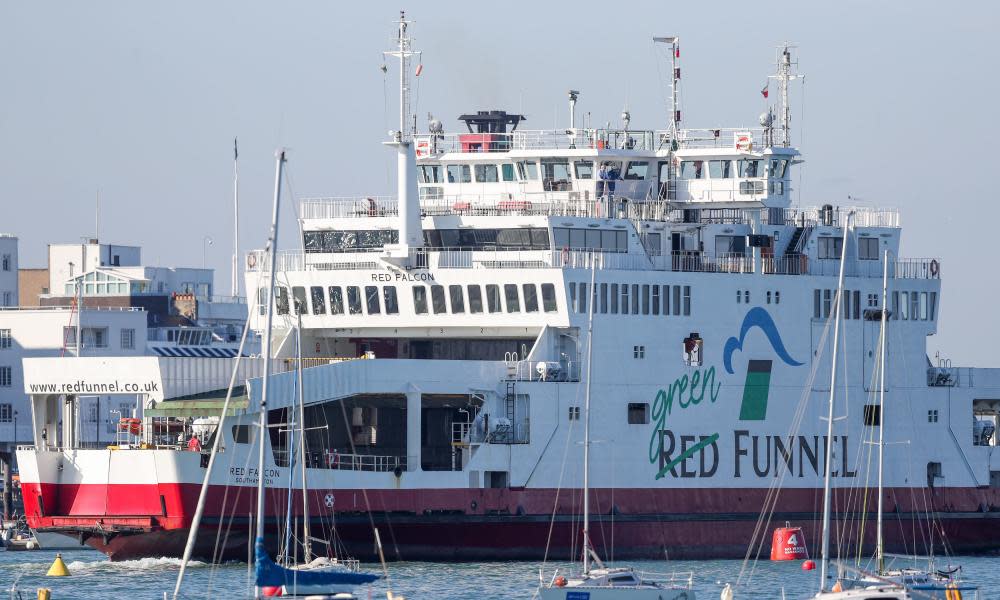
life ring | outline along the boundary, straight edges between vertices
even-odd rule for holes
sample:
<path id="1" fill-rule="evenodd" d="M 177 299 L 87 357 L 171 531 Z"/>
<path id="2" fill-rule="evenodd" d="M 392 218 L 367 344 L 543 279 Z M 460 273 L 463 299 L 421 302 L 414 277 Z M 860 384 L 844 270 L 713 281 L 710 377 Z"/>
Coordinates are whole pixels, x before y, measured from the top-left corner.
<path id="1" fill-rule="evenodd" d="M 567 585 L 567 581 L 565 577 L 563 576 L 559 576 L 554 579 L 553 584 L 557 587 L 564 587 Z"/>
<path id="2" fill-rule="evenodd" d="M 247 260 L 246 260 L 248 268 L 252 269 L 256 266 L 257 262 L 256 255 L 252 253 L 247 256 Z"/>
<path id="3" fill-rule="evenodd" d="M 930 273 L 933 277 L 937 277 L 939 270 L 939 264 L 936 259 L 932 259 L 930 263 Z"/>
<path id="4" fill-rule="evenodd" d="M 141 419 L 135 418 L 120 418 L 118 427 L 119 431 L 126 432 L 137 436 L 141 434 L 142 427 L 142 423 Z"/>

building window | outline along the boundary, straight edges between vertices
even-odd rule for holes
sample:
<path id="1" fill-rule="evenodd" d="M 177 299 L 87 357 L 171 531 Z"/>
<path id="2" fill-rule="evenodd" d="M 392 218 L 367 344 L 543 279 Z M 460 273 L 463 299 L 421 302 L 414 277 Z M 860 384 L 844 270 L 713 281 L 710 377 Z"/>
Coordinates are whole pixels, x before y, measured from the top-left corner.
<path id="1" fill-rule="evenodd" d="M 843 244 L 843 238 L 827 237 L 818 237 L 818 259 L 839 259 L 842 252 Z"/>
<path id="2" fill-rule="evenodd" d="M 10 403 L 0 403 L 0 422 L 9 423 L 13 421 L 13 405 Z"/>
<path id="3" fill-rule="evenodd" d="M 134 349 L 135 345 L 135 329 L 129 328 L 122 328 L 121 331 L 121 341 L 120 339 L 122 349 Z"/>
<path id="4" fill-rule="evenodd" d="M 12 338 L 10 329 L 0 329 L 0 349 L 9 349 L 12 345 Z"/>
<path id="5" fill-rule="evenodd" d="M 858 241 L 858 245 L 859 259 L 864 260 L 879 260 L 879 242 L 878 238 L 860 238 Z"/>
<path id="6" fill-rule="evenodd" d="M 12 384 L 12 366 L 0 366 L 0 387 L 10 387 Z"/>
<path id="7" fill-rule="evenodd" d="M 932 409 L 928 411 L 928 423 L 937 423 L 939 418 L 938 409 Z"/>
<path id="8" fill-rule="evenodd" d="M 82 335 L 83 346 L 87 348 L 108 348 L 108 328 L 87 328 L 83 328 Z"/>
<path id="9" fill-rule="evenodd" d="M 874 427 L 880 425 L 881 406 L 877 405 L 868 404 L 864 406 L 863 413 L 863 419 L 865 426 Z"/>
<path id="10" fill-rule="evenodd" d="M 633 358 L 638 359 L 645 359 L 645 345 L 637 345 L 633 347 Z"/>
<path id="11" fill-rule="evenodd" d="M 572 406 L 568 408 L 568 419 L 572 421 L 573 420 L 580 420 L 580 407 Z"/>
<path id="12" fill-rule="evenodd" d="M 628 424 L 639 424 L 641 425 L 649 423 L 648 416 L 648 403 L 628 403 Z"/>

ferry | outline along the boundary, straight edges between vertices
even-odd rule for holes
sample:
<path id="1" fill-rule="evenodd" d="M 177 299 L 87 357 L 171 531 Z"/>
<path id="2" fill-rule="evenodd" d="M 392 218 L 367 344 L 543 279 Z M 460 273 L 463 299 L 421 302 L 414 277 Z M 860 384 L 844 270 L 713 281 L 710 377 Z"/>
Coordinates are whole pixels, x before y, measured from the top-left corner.
<path id="1" fill-rule="evenodd" d="M 568 92 L 570 118 L 565 129 L 531 130 L 525 115 L 492 109 L 460 115 L 456 133 L 434 119 L 420 132 L 408 105 L 420 62 L 405 18 L 400 17 L 390 58 L 399 62 L 399 124 L 387 144 L 398 156 L 397 196 L 301 198 L 298 249 L 276 253 L 274 364 L 285 367 L 269 381 L 266 436 L 256 428 L 262 395 L 258 369 L 241 370 L 225 426 L 217 426 L 231 366 L 196 374 L 183 357 L 25 358 L 25 388 L 33 407 L 34 442 L 17 450 L 26 515 L 34 530 L 68 533 L 116 559 L 182 555 L 215 436 L 222 439 L 193 556 L 208 559 L 245 559 L 254 518 L 278 528 L 299 470 L 286 447 L 297 404 L 295 364 L 302 360 L 307 465 L 313 533 L 360 558 L 373 554 L 372 523 L 380 529 L 388 557 L 415 560 L 541 559 L 578 557 L 582 500 L 581 413 L 588 313 L 593 310 L 590 501 L 592 546 L 616 558 L 743 558 L 768 506 L 771 519 L 803 527 L 810 547 L 818 542 L 824 473 L 833 477 L 834 521 L 841 554 L 872 547 L 875 529 L 855 526 L 875 513 L 870 442 L 880 423 L 877 369 L 881 313 L 888 310 L 885 401 L 893 406 L 885 434 L 886 551 L 894 552 L 990 552 L 1000 538 L 1000 471 L 991 466 L 1000 402 L 1000 369 L 966 368 L 927 355 L 927 338 L 937 333 L 944 267 L 939 259 L 900 257 L 901 213 L 886 206 L 845 206 L 819 193 L 811 208 L 795 189 L 804 155 L 794 146 L 789 95 L 799 74 L 791 45 L 777 50 L 776 101 L 750 128 L 696 129 L 681 127 L 679 38 L 653 38 L 670 62 L 671 105 L 662 130 L 634 129 L 627 110 L 616 127 L 594 128 L 575 115 L 581 92 Z M 142 395 L 141 430 L 107 449 L 80 448 L 73 416 L 80 394 L 74 382 Z M 269 253 L 255 250 L 243 258 L 251 327 L 259 333 L 267 317 Z M 835 433 L 830 439 L 824 418 L 831 381 L 832 322 L 842 320 Z M 841 253 L 846 251 L 843 311 L 833 311 Z M 268 491 L 264 516 L 255 514 L 255 487 L 262 476 Z M 178 444 L 177 425 L 203 438 L 199 444 Z M 884 267 L 889 274 L 887 307 L 880 301 Z M 266 468 L 256 469 L 258 443 L 265 444 Z"/>

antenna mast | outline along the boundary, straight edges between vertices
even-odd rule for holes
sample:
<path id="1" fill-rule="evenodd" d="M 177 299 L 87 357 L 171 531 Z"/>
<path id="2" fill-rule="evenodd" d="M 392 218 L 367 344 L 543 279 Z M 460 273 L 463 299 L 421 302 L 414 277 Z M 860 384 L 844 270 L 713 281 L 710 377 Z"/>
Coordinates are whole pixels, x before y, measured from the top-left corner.
<path id="1" fill-rule="evenodd" d="M 797 68 L 798 64 L 797 60 L 793 61 L 791 57 L 791 49 L 798 46 L 786 41 L 779 49 L 779 54 L 776 60 L 777 68 L 777 73 L 768 78 L 777 80 L 781 95 L 781 126 L 783 137 L 783 147 L 789 147 L 791 140 L 790 131 L 791 115 L 788 94 L 789 83 L 793 80 L 804 79 L 804 75 L 793 73 L 793 68 Z"/>
<path id="2" fill-rule="evenodd" d="M 681 116 L 679 105 L 678 89 L 680 77 L 679 58 L 679 37 L 675 36 L 669 36 L 665 37 L 653 37 L 654 43 L 662 43 L 670 45 L 671 57 L 671 110 L 669 122 L 669 130 L 670 138 L 672 142 L 677 140 L 678 133 Z"/>
<path id="3" fill-rule="evenodd" d="M 391 56 L 399 59 L 400 65 L 399 94 L 399 128 L 397 133 L 399 141 L 406 142 L 411 138 L 408 132 L 408 125 L 411 121 L 410 116 L 410 86 L 409 59 L 413 56 L 420 56 L 420 52 L 412 51 L 412 40 L 409 36 L 407 31 L 412 22 L 405 19 L 405 11 L 400 11 L 400 18 L 398 23 L 397 40 L 397 50 L 383 52 L 384 56 Z"/>

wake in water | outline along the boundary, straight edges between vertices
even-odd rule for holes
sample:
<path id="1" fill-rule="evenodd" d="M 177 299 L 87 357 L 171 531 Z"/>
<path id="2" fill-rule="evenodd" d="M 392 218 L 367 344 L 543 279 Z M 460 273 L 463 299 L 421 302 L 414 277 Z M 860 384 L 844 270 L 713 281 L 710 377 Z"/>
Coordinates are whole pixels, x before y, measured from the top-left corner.
<path id="1" fill-rule="evenodd" d="M 67 568 L 72 575 L 106 572 L 122 572 L 126 571 L 143 572 L 175 571 L 180 568 L 181 559 L 177 558 L 159 557 L 161 558 L 147 558 L 113 562 L 107 559 L 90 561 L 74 560 L 66 562 Z M 15 568 L 23 574 L 38 574 L 43 575 L 51 565 L 51 561 L 35 563 L 19 563 Z M 208 562 L 190 561 L 187 568 L 201 568 L 211 566 Z"/>

